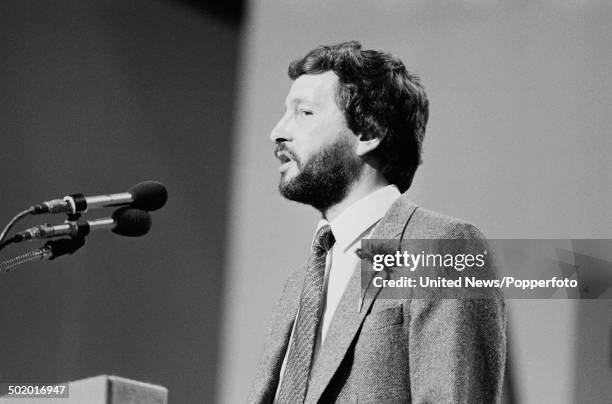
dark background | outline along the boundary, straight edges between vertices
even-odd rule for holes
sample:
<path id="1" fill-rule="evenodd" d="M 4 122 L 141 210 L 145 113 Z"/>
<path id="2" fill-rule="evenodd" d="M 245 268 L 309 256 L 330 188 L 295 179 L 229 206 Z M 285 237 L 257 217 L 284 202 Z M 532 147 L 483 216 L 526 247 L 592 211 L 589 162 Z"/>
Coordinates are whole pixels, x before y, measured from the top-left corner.
<path id="1" fill-rule="evenodd" d="M 69 381 L 99 374 L 113 374 L 167 386 L 172 403 L 211 402 L 215 396 L 223 279 L 226 207 L 236 71 L 243 6 L 240 1 L 212 4 L 194 1 L 4 1 L 0 7 L 0 221 L 3 225 L 16 213 L 33 204 L 76 192 L 92 195 L 124 191 L 142 180 L 155 179 L 165 183 L 170 194 L 166 207 L 153 214 L 153 228 L 146 237 L 128 240 L 107 232 L 90 236 L 85 247 L 70 257 L 26 265 L 0 277 L 0 381 Z M 19 228 L 45 221 L 59 224 L 64 218 L 50 216 L 20 223 Z M 25 249 L 9 247 L 0 253 L 3 260 Z M 93 211 L 88 218 L 106 217 L 111 212 Z M 39 247 L 32 242 L 26 249 Z"/>

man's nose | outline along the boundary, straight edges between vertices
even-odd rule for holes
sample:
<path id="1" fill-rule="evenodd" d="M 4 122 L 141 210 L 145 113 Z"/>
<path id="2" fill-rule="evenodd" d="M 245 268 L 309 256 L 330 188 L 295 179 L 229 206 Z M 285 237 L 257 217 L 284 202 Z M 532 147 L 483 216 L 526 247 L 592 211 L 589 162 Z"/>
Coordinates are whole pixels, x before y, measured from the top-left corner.
<path id="1" fill-rule="evenodd" d="M 287 127 L 286 121 L 286 117 L 284 115 L 277 123 L 271 132 L 270 136 L 270 140 L 275 143 L 278 143 L 290 140 L 291 138 L 290 133 Z"/>

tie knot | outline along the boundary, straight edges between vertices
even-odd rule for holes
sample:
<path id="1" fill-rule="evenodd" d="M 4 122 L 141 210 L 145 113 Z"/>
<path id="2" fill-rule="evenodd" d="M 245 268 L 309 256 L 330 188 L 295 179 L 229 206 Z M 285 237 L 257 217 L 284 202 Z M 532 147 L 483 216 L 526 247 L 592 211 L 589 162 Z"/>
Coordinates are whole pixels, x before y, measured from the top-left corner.
<path id="1" fill-rule="evenodd" d="M 314 239 L 313 244 L 313 249 L 321 253 L 325 253 L 329 251 L 332 247 L 335 241 L 335 238 L 331 230 L 330 225 L 323 225 L 317 232 Z"/>

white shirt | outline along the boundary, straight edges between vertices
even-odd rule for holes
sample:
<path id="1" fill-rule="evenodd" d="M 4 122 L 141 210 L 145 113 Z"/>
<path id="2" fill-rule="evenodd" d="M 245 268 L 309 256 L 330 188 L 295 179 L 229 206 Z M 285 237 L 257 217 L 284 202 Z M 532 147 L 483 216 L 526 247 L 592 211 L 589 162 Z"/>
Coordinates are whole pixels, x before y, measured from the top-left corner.
<path id="1" fill-rule="evenodd" d="M 331 223 L 324 219 L 320 220 L 316 230 L 329 223 L 336 241 L 326 258 L 326 269 L 322 297 L 323 301 L 322 316 L 318 329 L 314 348 L 313 365 L 324 341 L 335 311 L 354 270 L 359 266 L 359 259 L 355 253 L 356 249 L 360 248 L 361 239 L 369 237 L 376 224 L 381 220 L 384 215 L 401 194 L 395 185 L 389 185 L 374 192 L 353 203 L 336 218 Z M 295 321 L 286 353 L 282 364 L 277 393 L 281 384 L 297 321 Z"/>

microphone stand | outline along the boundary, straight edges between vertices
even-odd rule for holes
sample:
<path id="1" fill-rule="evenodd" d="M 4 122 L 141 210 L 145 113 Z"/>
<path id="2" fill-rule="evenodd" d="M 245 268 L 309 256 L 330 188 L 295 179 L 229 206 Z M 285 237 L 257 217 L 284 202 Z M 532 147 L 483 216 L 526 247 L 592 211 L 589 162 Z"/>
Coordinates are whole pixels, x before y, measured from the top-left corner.
<path id="1" fill-rule="evenodd" d="M 9 272 L 15 267 L 32 261 L 41 260 L 52 260 L 66 254 L 71 254 L 80 248 L 85 244 L 85 238 L 81 236 L 70 238 L 66 238 L 49 241 L 42 247 L 25 253 L 4 261 L 0 263 L 0 272 Z"/>
<path id="2" fill-rule="evenodd" d="M 77 236 L 64 238 L 61 239 L 48 241 L 43 247 L 25 253 L 4 261 L 0 263 L 0 272 L 9 272 L 15 267 L 26 263 L 38 260 L 52 260 L 66 254 L 71 254 L 81 248 L 85 243 L 85 237 L 81 235 Z M 72 221 L 76 221 L 81 217 L 80 213 L 68 214 L 67 220 Z"/>

